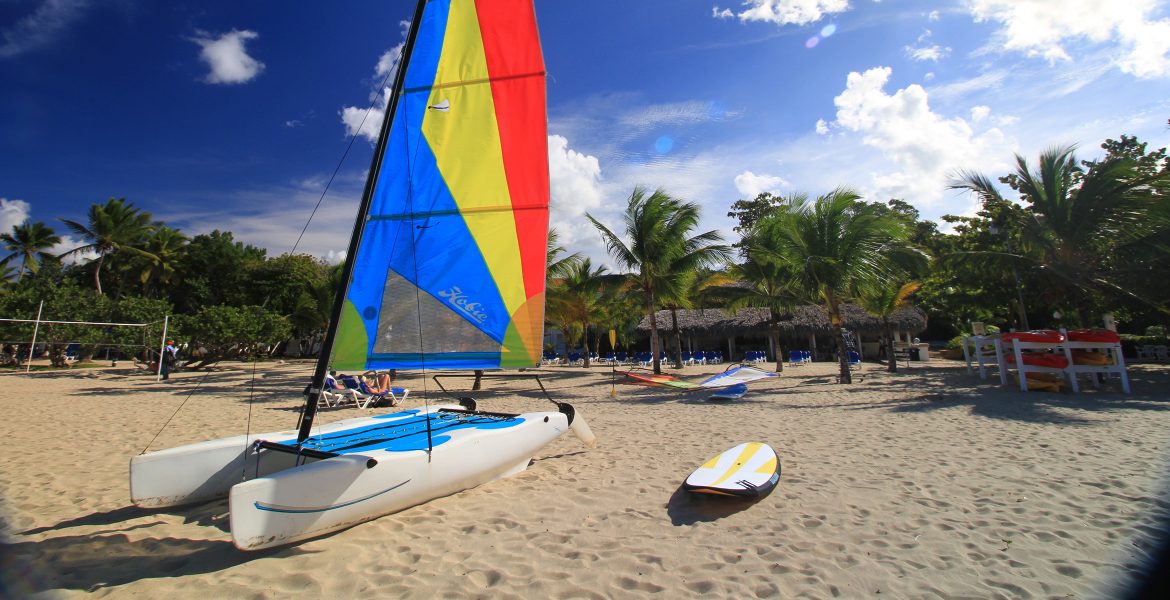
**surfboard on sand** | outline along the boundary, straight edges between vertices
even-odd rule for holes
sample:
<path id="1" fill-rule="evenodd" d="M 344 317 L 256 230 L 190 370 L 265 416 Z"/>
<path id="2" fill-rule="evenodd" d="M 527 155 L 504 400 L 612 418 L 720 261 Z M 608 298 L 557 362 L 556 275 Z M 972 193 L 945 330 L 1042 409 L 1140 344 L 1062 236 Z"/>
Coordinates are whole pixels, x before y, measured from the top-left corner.
<path id="1" fill-rule="evenodd" d="M 774 450 L 766 444 L 759 442 L 748 442 L 736 446 L 710 459 L 690 475 L 686 480 L 683 487 L 690 492 L 746 498 L 759 498 L 770 492 L 778 482 L 781 468 L 779 460 Z"/>
<path id="2" fill-rule="evenodd" d="M 713 394 L 709 397 L 709 401 L 727 401 L 739 399 L 743 397 L 747 393 L 748 389 L 746 384 L 741 383 L 727 388 L 722 389 Z"/>

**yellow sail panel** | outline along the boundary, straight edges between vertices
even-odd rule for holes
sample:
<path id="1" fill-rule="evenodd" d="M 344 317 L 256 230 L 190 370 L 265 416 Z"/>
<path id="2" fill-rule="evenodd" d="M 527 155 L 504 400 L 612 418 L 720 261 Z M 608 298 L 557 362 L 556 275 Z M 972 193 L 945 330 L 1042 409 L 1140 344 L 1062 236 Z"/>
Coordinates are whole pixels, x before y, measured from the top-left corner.
<path id="1" fill-rule="evenodd" d="M 522 278 L 522 265 L 491 87 L 474 3 L 468 0 L 451 2 L 444 44 L 428 106 L 444 106 L 445 110 L 428 110 L 422 126 L 423 135 L 432 149 L 439 169 L 493 278 L 500 280 Z M 526 300 L 521 286 L 501 286 L 502 300 L 509 314 L 516 314 Z"/>

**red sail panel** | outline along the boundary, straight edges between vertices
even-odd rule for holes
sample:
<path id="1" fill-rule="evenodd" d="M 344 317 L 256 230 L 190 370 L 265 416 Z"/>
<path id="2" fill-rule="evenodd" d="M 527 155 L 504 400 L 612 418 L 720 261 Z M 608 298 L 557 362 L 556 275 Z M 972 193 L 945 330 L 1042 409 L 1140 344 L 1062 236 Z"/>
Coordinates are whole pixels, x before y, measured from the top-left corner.
<path id="1" fill-rule="evenodd" d="M 544 292 L 545 276 L 549 191 L 546 106 L 544 65 L 532 0 L 476 0 L 476 7 L 491 84 L 503 155 L 505 171 L 516 222 L 526 296 L 530 299 Z"/>

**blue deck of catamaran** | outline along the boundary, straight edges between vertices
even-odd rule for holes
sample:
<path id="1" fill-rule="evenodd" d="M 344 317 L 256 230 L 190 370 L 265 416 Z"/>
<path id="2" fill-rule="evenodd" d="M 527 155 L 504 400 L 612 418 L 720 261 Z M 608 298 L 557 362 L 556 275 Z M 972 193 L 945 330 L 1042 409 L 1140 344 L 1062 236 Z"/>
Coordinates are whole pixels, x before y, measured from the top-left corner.
<path id="1" fill-rule="evenodd" d="M 409 410 L 372 417 L 372 419 L 383 422 L 369 424 L 354 428 L 311 436 L 302 443 L 302 448 L 338 454 L 363 453 L 375 450 L 398 452 L 421 450 L 437 447 L 451 440 L 454 432 L 463 429 L 502 429 L 516 426 L 524 422 L 524 418 L 516 416 L 463 413 L 444 411 L 426 414 L 418 410 Z"/>

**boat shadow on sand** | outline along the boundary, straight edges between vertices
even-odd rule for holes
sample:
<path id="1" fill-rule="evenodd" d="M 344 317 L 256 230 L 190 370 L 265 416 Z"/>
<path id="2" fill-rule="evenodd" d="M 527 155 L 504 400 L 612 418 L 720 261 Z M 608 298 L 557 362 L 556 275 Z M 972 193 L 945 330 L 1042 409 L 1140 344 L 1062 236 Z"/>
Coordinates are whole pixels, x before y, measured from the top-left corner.
<path id="1" fill-rule="evenodd" d="M 78 534 L 0 544 L 5 576 L 0 586 L 0 596 L 23 597 L 54 589 L 80 590 L 89 592 L 148 579 L 215 572 L 268 556 L 285 556 L 307 553 L 294 546 L 249 553 L 239 552 L 227 539 L 202 539 L 159 537 L 138 537 L 128 532 L 164 524 L 163 520 L 134 521 L 165 514 L 183 517 L 185 522 L 211 526 L 227 531 L 226 500 L 184 509 L 153 510 L 129 507 L 94 513 L 60 522 L 51 526 L 34 528 L 12 537 L 33 536 L 75 527 L 116 526 Z"/>
<path id="2" fill-rule="evenodd" d="M 774 489 L 757 498 L 743 498 L 692 493 L 680 485 L 672 495 L 667 504 L 667 513 L 673 525 L 678 526 L 684 526 L 693 525 L 700 522 L 712 522 L 730 516 L 748 509 L 770 496 Z"/>

